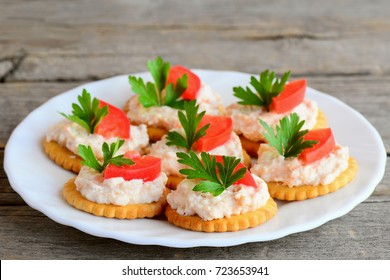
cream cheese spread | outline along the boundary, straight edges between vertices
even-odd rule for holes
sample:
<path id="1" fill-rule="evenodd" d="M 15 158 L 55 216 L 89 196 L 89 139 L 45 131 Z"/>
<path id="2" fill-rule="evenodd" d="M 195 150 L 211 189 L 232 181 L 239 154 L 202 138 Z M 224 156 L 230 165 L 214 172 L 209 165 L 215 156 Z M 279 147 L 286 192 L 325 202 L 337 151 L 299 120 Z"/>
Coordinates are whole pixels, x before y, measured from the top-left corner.
<path id="1" fill-rule="evenodd" d="M 263 133 L 265 131 L 262 125 L 260 124 L 259 119 L 261 119 L 272 127 L 276 126 L 282 118 L 293 113 L 297 113 L 300 119 L 306 121 L 302 129 L 310 129 L 315 126 L 318 113 L 318 105 L 313 101 L 305 98 L 303 102 L 290 111 L 282 114 L 278 114 L 272 111 L 268 112 L 261 107 L 258 106 L 242 105 L 236 103 L 231 105 L 226 108 L 227 115 L 231 117 L 233 121 L 233 131 L 240 135 L 241 134 L 248 139 L 256 142 L 265 140 Z"/>
<path id="2" fill-rule="evenodd" d="M 171 175 L 179 177 L 185 177 L 179 173 L 179 169 L 188 168 L 187 166 L 177 162 L 178 159 L 176 155 L 177 152 L 186 152 L 185 148 L 178 147 L 174 145 L 170 146 L 167 145 L 167 136 L 163 136 L 161 140 L 153 144 L 150 149 L 150 155 L 161 158 L 161 168 L 167 175 Z M 233 156 L 239 158 L 243 161 L 244 159 L 241 143 L 239 138 L 233 131 L 231 137 L 227 142 L 207 152 L 213 155 L 220 155 Z"/>
<path id="3" fill-rule="evenodd" d="M 328 156 L 309 164 L 303 164 L 302 161 L 297 158 L 290 158 L 286 159 L 277 152 L 275 148 L 267 144 L 261 144 L 258 153 L 258 159 L 256 164 L 251 168 L 251 172 L 261 177 L 267 182 L 282 182 L 290 187 L 296 186 L 307 185 L 315 186 L 316 185 L 327 185 L 334 181 L 342 172 L 348 168 L 349 152 L 348 147 L 342 147 L 337 144 L 335 148 Z"/>
<path id="4" fill-rule="evenodd" d="M 109 144 L 116 141 L 117 137 L 106 138 L 101 135 L 95 134 L 91 134 L 84 128 L 78 124 L 65 119 L 50 128 L 49 129 L 46 135 L 46 141 L 54 141 L 65 147 L 75 154 L 78 154 L 78 145 L 81 144 L 91 147 L 96 157 L 99 159 L 103 159 L 102 149 L 102 145 L 105 141 Z M 129 139 L 125 139 L 125 142 L 119 150 L 117 154 L 123 154 L 128 151 L 132 150 L 141 151 L 149 144 L 149 138 L 147 132 L 147 127 L 144 125 L 135 126 L 131 125 L 130 131 L 131 135 Z"/>
<path id="5" fill-rule="evenodd" d="M 134 95 L 128 102 L 127 107 L 127 115 L 130 120 L 136 123 L 145 124 L 149 126 L 166 128 L 168 130 L 181 128 L 181 125 L 178 116 L 178 110 L 167 106 L 144 108 L 138 99 L 138 95 Z M 202 84 L 197 97 L 197 104 L 199 104 L 199 112 L 206 111 L 207 114 L 218 115 L 224 111 L 221 98 L 208 84 Z"/>
<path id="6" fill-rule="evenodd" d="M 141 179 L 136 179 L 128 181 L 125 180 L 121 177 L 117 177 L 104 180 L 103 175 L 88 167 L 83 166 L 75 181 L 76 189 L 80 192 L 82 196 L 91 201 L 101 204 L 110 204 L 124 206 L 131 204 L 151 203 L 159 200 L 164 192 L 167 177 L 162 171 L 159 177 L 152 181 L 145 182 Z"/>
<path id="7" fill-rule="evenodd" d="M 257 188 L 241 185 L 233 185 L 219 195 L 215 197 L 210 193 L 203 193 L 191 190 L 200 182 L 196 180 L 184 180 L 178 185 L 176 190 L 167 195 L 167 200 L 172 209 L 176 210 L 178 214 L 186 216 L 198 215 L 202 220 L 210 220 L 222 218 L 228 218 L 233 215 L 242 214 L 253 211 L 265 205 L 270 197 L 266 183 L 262 179 L 257 176 L 252 174 L 253 177 L 257 185 Z"/>

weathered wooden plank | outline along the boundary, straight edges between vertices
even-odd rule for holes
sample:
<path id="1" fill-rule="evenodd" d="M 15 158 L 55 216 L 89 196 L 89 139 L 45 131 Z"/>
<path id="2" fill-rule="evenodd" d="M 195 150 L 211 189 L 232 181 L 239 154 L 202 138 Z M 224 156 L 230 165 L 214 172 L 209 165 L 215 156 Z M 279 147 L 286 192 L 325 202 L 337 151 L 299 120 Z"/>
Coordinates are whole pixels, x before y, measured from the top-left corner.
<path id="1" fill-rule="evenodd" d="M 390 105 L 390 100 L 388 96 L 389 79 L 386 77 L 366 77 L 312 77 L 308 78 L 308 84 L 312 87 L 334 96 L 338 98 L 363 114 L 376 128 L 382 136 L 387 152 L 390 152 L 390 128 L 388 124 L 388 116 Z M 27 114 L 50 98 L 58 94 L 85 82 L 84 82 L 60 83 L 8 83 L 0 84 L 0 106 L 2 109 L 0 112 L 0 119 L 3 120 L 0 132 L 0 146 L 4 146 L 12 131 Z"/>
<path id="2" fill-rule="evenodd" d="M 0 207 L 9 205 L 12 206 L 22 206 L 26 205 L 25 201 L 11 188 L 7 179 L 0 179 Z"/>
<path id="3" fill-rule="evenodd" d="M 221 70 L 234 70 L 246 72 L 258 72 L 268 68 L 280 72 L 290 70 L 297 75 L 363 75 L 367 74 L 384 75 L 390 73 L 390 58 L 387 54 L 386 46 L 390 44 L 390 36 L 350 38 L 335 40 L 324 40 L 294 39 L 263 41 L 230 38 L 219 38 L 221 32 L 166 32 L 150 31 L 138 35 L 130 33 L 126 36 L 121 36 L 117 38 L 107 38 L 107 41 L 102 41 L 99 45 L 107 44 L 105 49 L 115 48 L 110 53 L 94 52 L 92 47 L 85 46 L 84 50 L 76 54 L 27 54 L 16 71 L 6 77 L 6 81 L 50 81 L 98 79 L 122 73 L 145 71 L 146 61 L 160 55 L 176 64 L 182 64 L 192 68 L 216 69 Z M 130 47 L 123 47 L 116 43 L 112 45 L 113 41 L 121 42 Z"/>
<path id="4" fill-rule="evenodd" d="M 390 10 L 385 0 L 377 1 L 373 3 L 362 0 L 354 1 L 354 6 L 347 2 L 331 1 L 314 3 L 309 0 L 304 0 L 294 5 L 287 1 L 264 2 L 253 0 L 247 0 L 238 2 L 233 0 L 225 1 L 199 1 L 186 3 L 179 0 L 159 1 L 124 1 L 118 0 L 107 2 L 90 0 L 58 2 L 52 1 L 2 1 L 3 12 L 0 18 L 0 23 L 7 26 L 24 25 L 33 31 L 32 37 L 41 31 L 40 27 L 53 28 L 66 28 L 66 26 L 81 26 L 85 25 L 102 26 L 126 26 L 130 29 L 184 29 L 195 30 L 216 29 L 223 30 L 231 28 L 251 27 L 259 33 L 280 35 L 287 31 L 298 33 L 302 30 L 307 33 L 322 34 L 366 34 L 368 29 L 375 27 L 378 32 L 388 27 Z M 19 30 L 10 29 L 9 34 Z"/>
<path id="5" fill-rule="evenodd" d="M 60 93 L 70 89 L 77 85 L 74 83 L 57 83 L 53 84 L 47 83 L 40 83 L 36 84 L 32 83 L 28 84 L 24 83 L 6 84 L 0 84 L 0 109 L 0 118 L 2 121 L 2 127 L 0 131 L 0 147 L 4 147 L 13 130 L 31 111 L 39 106 L 52 97 Z"/>
<path id="6" fill-rule="evenodd" d="M 390 202 L 381 203 L 363 203 L 358 206 L 350 213 L 310 231 L 294 234 L 275 241 L 245 244 L 233 247 L 210 248 L 206 247 L 186 249 L 179 249 L 154 246 L 140 246 L 124 243 L 114 240 L 95 237 L 56 223 L 43 216 L 31 216 L 28 208 L 12 207 L 6 207 L 5 211 L 11 211 L 8 215 L 0 215 L 0 242 L 2 249 L 0 253 L 0 259 L 142 259 L 281 259 L 390 259 L 390 236 L 388 232 L 390 228 L 389 210 Z M 353 248 L 353 255 L 351 251 L 349 248 Z"/>
<path id="7" fill-rule="evenodd" d="M 189 3 L 177 1 L 151 3 L 114 1 L 110 4 L 87 1 L 69 2 L 38 1 L 34 2 L 12 1 L 2 6 L 4 11 L 0 17 L 0 57 L 23 52 L 27 54 L 14 74 L 7 74 L 7 81 L 24 80 L 84 80 L 92 77 L 101 78 L 121 73 L 134 72 L 145 69 L 146 60 L 160 54 L 175 63 L 180 63 L 193 68 L 228 69 L 250 72 L 256 72 L 264 68 L 270 68 L 282 72 L 288 68 L 301 75 L 316 74 L 390 74 L 390 59 L 387 53 L 390 37 L 389 9 L 384 0 L 377 4 L 362 1 L 346 8 L 345 4 L 329 2 L 321 7 L 308 1 L 299 5 L 292 5 L 284 1 L 275 3 L 252 1 L 241 3 L 233 1 L 220 2 L 200 1 Z M 3 68 L 8 70 L 9 62 L 4 62 Z M 335 5 L 343 10 L 334 9 Z"/>

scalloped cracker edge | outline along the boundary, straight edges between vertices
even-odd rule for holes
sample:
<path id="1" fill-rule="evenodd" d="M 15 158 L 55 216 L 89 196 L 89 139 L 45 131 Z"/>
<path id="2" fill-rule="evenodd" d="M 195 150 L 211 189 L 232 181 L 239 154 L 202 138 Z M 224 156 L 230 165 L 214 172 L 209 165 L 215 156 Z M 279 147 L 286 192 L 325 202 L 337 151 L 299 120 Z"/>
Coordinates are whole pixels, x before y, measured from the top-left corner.
<path id="1" fill-rule="evenodd" d="M 202 220 L 198 215 L 190 216 L 184 216 L 179 214 L 167 204 L 165 214 L 169 222 L 179 227 L 193 231 L 208 232 L 232 232 L 254 227 L 264 223 L 273 217 L 277 211 L 277 203 L 271 198 L 269 198 L 266 204 L 262 207 L 254 211 L 243 214 L 233 215 L 229 218 L 224 218 L 207 221 Z"/>
<path id="2" fill-rule="evenodd" d="M 74 185 L 75 178 L 72 178 L 64 185 L 63 190 L 63 195 L 68 204 L 78 209 L 92 214 L 96 216 L 100 216 L 108 218 L 126 219 L 147 218 L 151 218 L 158 215 L 162 213 L 166 205 L 166 196 L 169 191 L 166 187 L 162 196 L 159 201 L 151 203 L 135 204 L 128 205 L 124 206 L 120 206 L 109 204 L 101 204 L 90 201 L 83 197 L 77 189 L 75 183 Z"/>
<path id="3" fill-rule="evenodd" d="M 332 183 L 325 185 L 312 186 L 308 185 L 289 187 L 288 186 L 278 182 L 267 182 L 269 192 L 271 197 L 279 200 L 294 201 L 298 201 L 313 198 L 327 194 L 338 190 L 348 184 L 355 176 L 357 172 L 358 168 L 357 162 L 350 156 L 348 168 L 339 175 Z"/>
<path id="4" fill-rule="evenodd" d="M 71 171 L 77 174 L 79 173 L 82 166 L 82 158 L 77 155 L 76 155 L 65 147 L 61 146 L 61 145 L 54 141 L 46 141 L 46 139 L 43 143 L 44 150 L 51 160 L 52 160 L 58 165 L 69 171 Z"/>
<path id="5" fill-rule="evenodd" d="M 260 144 L 265 142 L 260 141 L 256 142 L 248 139 L 241 134 L 242 135 L 239 135 L 242 145 L 243 149 L 252 157 L 258 157 L 257 153 L 259 149 Z M 327 123 L 327 119 L 324 113 L 320 110 L 318 110 L 318 113 L 315 126 L 311 129 L 317 129 L 324 128 L 328 127 Z"/>

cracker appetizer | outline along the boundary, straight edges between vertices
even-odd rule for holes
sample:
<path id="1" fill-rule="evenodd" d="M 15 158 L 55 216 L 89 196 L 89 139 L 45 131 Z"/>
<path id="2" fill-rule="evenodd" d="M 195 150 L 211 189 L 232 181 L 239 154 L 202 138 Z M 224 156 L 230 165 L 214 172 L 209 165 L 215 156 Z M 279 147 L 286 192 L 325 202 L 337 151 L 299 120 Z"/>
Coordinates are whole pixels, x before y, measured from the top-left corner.
<path id="1" fill-rule="evenodd" d="M 129 81 L 132 91 L 136 94 L 125 104 L 125 110 L 129 119 L 134 123 L 147 125 L 149 136 L 152 142 L 157 141 L 171 129 L 177 129 L 181 127 L 177 114 L 177 109 L 183 109 L 185 100 L 196 100 L 201 109 L 212 115 L 218 115 L 224 112 L 224 108 L 220 96 L 206 84 L 202 82 L 198 76 L 190 70 L 180 65 L 171 67 L 169 63 L 164 61 L 161 57 L 157 57 L 156 59 L 148 62 L 147 66 L 154 80 L 154 83 L 150 82 L 145 83 L 142 78 L 138 78 L 134 76 L 129 76 Z"/>
<path id="2" fill-rule="evenodd" d="M 306 80 L 298 80 L 287 82 L 291 72 L 284 73 L 281 79 L 276 78 L 275 73 L 267 70 L 260 74 L 259 80 L 254 76 L 251 77 L 250 84 L 254 90 L 248 87 L 233 87 L 234 94 L 240 101 L 227 107 L 227 115 L 231 116 L 233 120 L 233 129 L 240 137 L 244 148 L 252 157 L 256 157 L 260 143 L 265 142 L 266 138 L 263 136 L 264 128 L 260 125 L 259 120 L 262 120 L 272 127 L 275 127 L 282 118 L 293 113 L 297 113 L 302 120 L 305 120 L 304 128 L 309 129 L 326 127 L 326 120 L 325 116 L 318 108 L 317 104 L 312 100 L 305 98 L 306 88 Z"/>
<path id="3" fill-rule="evenodd" d="M 151 218 L 162 213 L 166 203 L 165 199 L 167 191 L 165 187 L 167 176 L 161 170 L 161 159 L 149 156 L 142 156 L 137 152 L 128 152 L 124 155 L 116 155 L 125 141 L 119 139 L 110 145 L 103 143 L 102 150 L 104 157 L 103 162 L 97 159 L 90 146 L 79 145 L 78 151 L 83 160 L 83 166 L 76 178 L 69 180 L 64 186 L 63 191 L 63 195 L 66 201 L 74 207 L 97 216 L 103 216 L 109 218 L 127 219 L 146 218 Z"/>
<path id="4" fill-rule="evenodd" d="M 258 153 L 258 159 L 256 164 L 251 168 L 251 172 L 263 178 L 267 183 L 271 197 L 281 200 L 293 201 L 296 200 L 303 200 L 327 194 L 347 185 L 354 177 L 357 171 L 357 164 L 355 160 L 350 157 L 348 147 L 344 147 L 336 144 L 331 128 L 311 130 L 302 130 L 305 121 L 300 121 L 298 114 L 294 113 L 291 115 L 283 118 L 276 127 L 275 130 L 265 122 L 260 121 L 265 130 L 264 136 L 267 138 L 268 144 L 261 144 Z"/>
<path id="5" fill-rule="evenodd" d="M 205 114 L 205 111 L 198 113 L 200 105 L 196 105 L 195 100 L 187 101 L 184 105 L 184 111 L 178 111 L 178 118 L 183 128 L 169 131 L 167 135 L 163 136 L 161 140 L 151 145 L 149 154 L 158 157 L 162 158 L 162 169 L 169 177 L 167 186 L 171 188 L 175 189 L 179 182 L 185 177 L 178 171 L 185 167 L 177 161 L 177 152 L 183 152 L 194 151 L 198 154 L 201 152 L 207 152 L 214 155 L 225 155 L 237 157 L 248 166 L 250 165 L 250 158 L 243 149 L 239 138 L 232 130 L 232 122 L 231 118 L 222 116 L 214 116 Z"/>
<path id="6" fill-rule="evenodd" d="M 81 159 L 78 153 L 78 146 L 81 144 L 91 146 L 94 152 L 99 160 L 103 159 L 101 147 L 104 142 L 113 143 L 119 138 L 123 139 L 124 143 L 119 152 L 125 153 L 126 151 L 135 150 L 141 152 L 149 145 L 149 140 L 146 125 L 141 125 L 137 126 L 131 125 L 129 120 L 124 112 L 114 106 L 96 98 L 92 99 L 90 94 L 84 89 L 81 95 L 78 96 L 79 104 L 73 103 L 72 106 L 73 110 L 71 115 L 62 114 L 66 119 L 49 128 L 44 141 L 44 149 L 51 159 L 64 168 L 71 171 L 78 173 L 81 167 Z"/>
<path id="7" fill-rule="evenodd" d="M 183 153 L 178 153 L 179 162 L 189 167 L 179 171 L 188 177 L 178 185 L 176 190 L 170 192 L 167 196 L 168 204 L 165 211 L 168 221 L 176 226 L 195 231 L 212 232 L 219 232 L 236 231 L 258 226 L 273 217 L 277 211 L 277 205 L 269 195 L 266 183 L 259 177 L 251 174 L 237 158 L 226 156 L 213 156 L 202 151 L 200 160 L 194 152 L 190 150 L 189 154 Z"/>

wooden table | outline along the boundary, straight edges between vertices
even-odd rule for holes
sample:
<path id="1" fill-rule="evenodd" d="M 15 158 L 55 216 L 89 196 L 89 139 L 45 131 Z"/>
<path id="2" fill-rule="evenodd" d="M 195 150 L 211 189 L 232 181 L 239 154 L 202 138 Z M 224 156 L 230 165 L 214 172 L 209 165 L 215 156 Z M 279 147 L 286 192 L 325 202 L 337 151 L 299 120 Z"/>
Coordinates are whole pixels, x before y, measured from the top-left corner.
<path id="1" fill-rule="evenodd" d="M 45 1 L 0 0 L 0 158 L 2 166 L 5 146 L 12 131 L 32 110 L 52 97 L 83 83 L 120 74 L 146 71 L 146 61 L 160 55 L 166 60 L 192 68 L 227 70 L 256 73 L 268 68 L 279 73 L 291 69 L 294 78 L 306 77 L 310 86 L 336 97 L 362 113 L 377 129 L 381 135 L 388 155 L 390 150 L 389 100 L 390 86 L 390 7 L 387 0 L 380 0 L 372 4 L 367 1 L 276 1 L 157 1 Z M 54 222 L 41 213 L 29 207 L 11 186 L 2 167 L 0 171 L 0 259 L 239 259 L 390 259 L 390 174 L 388 157 L 385 177 L 370 197 L 347 214 L 310 231 L 294 234 L 274 241 L 245 244 L 233 247 L 178 249 L 155 246 L 140 246 L 92 236 Z"/>

